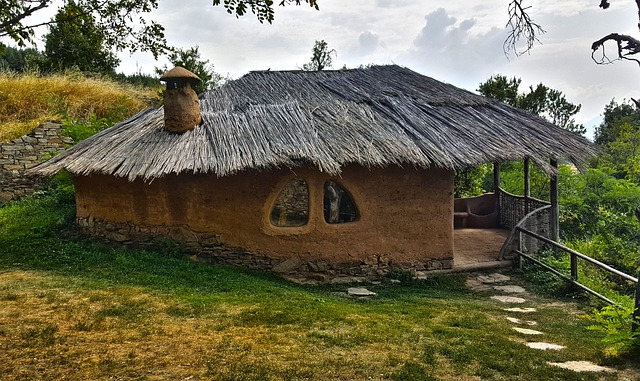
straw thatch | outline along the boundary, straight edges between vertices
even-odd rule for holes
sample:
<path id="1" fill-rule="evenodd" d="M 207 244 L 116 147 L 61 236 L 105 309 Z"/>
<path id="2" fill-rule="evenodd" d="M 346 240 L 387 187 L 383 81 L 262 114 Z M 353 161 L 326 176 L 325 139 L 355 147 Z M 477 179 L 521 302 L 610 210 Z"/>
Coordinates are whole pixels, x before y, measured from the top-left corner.
<path id="1" fill-rule="evenodd" d="M 148 181 L 172 173 L 212 173 L 218 176 L 225 176 L 247 169 L 262 169 L 310 164 L 330 174 L 339 174 L 343 165 L 355 163 L 368 167 L 395 165 L 462 169 L 482 163 L 518 159 L 528 157 L 550 174 L 553 170 L 547 163 L 550 158 L 570 161 L 579 166 L 596 153 L 596 148 L 587 139 L 564 130 L 528 113 L 397 66 L 377 66 L 364 69 L 314 72 L 292 71 L 274 71 L 252 72 L 202 96 L 200 100 L 203 125 L 179 135 L 163 130 L 163 109 L 147 110 L 118 125 L 97 134 L 36 168 L 36 173 L 49 174 L 65 169 L 74 174 L 100 173 Z"/>

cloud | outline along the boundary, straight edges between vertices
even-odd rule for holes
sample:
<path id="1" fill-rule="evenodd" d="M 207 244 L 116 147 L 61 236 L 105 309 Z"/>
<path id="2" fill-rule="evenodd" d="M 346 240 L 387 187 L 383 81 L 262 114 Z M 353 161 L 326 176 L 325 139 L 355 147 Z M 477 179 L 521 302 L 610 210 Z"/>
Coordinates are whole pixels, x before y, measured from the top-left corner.
<path id="1" fill-rule="evenodd" d="M 412 67 L 417 67 L 429 75 L 440 79 L 474 87 L 481 81 L 507 63 L 502 48 L 506 30 L 494 27 L 484 32 L 477 26 L 477 21 L 474 17 L 460 21 L 455 17 L 450 16 L 444 8 L 439 8 L 425 16 L 425 24 L 413 41 L 413 45 L 410 50 L 398 59 Z"/>
<path id="2" fill-rule="evenodd" d="M 364 56 L 368 55 L 372 53 L 376 50 L 380 43 L 378 35 L 370 31 L 366 31 L 361 33 L 358 37 L 358 45 L 356 50 L 358 55 Z"/>

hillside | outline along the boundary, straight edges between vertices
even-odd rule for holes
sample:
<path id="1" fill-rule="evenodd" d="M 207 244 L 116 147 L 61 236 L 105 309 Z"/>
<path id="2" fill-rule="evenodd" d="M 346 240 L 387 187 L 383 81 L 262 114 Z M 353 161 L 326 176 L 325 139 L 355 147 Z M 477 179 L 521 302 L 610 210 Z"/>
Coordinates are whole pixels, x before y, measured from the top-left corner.
<path id="1" fill-rule="evenodd" d="M 124 119 L 147 107 L 156 105 L 158 101 L 158 89 L 137 87 L 116 82 L 108 79 L 95 77 L 89 78 L 77 72 L 51 75 L 25 74 L 20 75 L 8 72 L 0 72 L 0 142 L 9 141 L 27 133 L 44 121 L 69 119 L 73 120 L 106 119 L 110 124 Z"/>

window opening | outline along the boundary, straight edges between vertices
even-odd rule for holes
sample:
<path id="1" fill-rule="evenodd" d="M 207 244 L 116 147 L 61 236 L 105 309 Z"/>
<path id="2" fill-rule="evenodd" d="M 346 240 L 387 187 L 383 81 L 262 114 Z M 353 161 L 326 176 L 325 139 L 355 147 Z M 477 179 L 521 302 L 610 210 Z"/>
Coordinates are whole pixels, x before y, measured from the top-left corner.
<path id="1" fill-rule="evenodd" d="M 324 186 L 324 216 L 326 223 L 333 224 L 347 223 L 355 221 L 358 219 L 358 214 L 357 209 L 351 197 L 346 190 L 336 183 L 332 181 L 327 181 Z"/>
<path id="2" fill-rule="evenodd" d="M 272 225 L 280 227 L 297 227 L 307 225 L 309 218 L 309 193 L 307 184 L 302 178 L 295 178 L 290 181 L 282 190 L 278 196 L 270 214 L 270 221 Z"/>

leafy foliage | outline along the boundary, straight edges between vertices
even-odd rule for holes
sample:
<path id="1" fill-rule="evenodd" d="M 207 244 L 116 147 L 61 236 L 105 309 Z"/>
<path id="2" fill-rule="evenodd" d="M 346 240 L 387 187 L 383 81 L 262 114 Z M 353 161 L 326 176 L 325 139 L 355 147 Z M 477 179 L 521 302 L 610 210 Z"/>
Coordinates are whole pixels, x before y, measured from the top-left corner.
<path id="1" fill-rule="evenodd" d="M 483 194 L 493 185 L 486 185 L 486 181 L 492 181 L 492 165 L 484 164 L 462 171 L 456 171 L 454 179 L 454 197 L 471 197 Z"/>
<path id="2" fill-rule="evenodd" d="M 250 10 L 262 24 L 265 21 L 272 24 L 274 17 L 273 0 L 225 0 L 224 3 L 225 8 L 229 14 L 234 14 L 238 17 L 245 15 Z M 279 4 L 281 6 L 294 3 L 299 6 L 302 2 L 301 0 L 281 0 Z M 318 10 L 317 0 L 304 0 L 309 6 Z M 221 0 L 213 0 L 213 5 L 215 6 L 220 5 Z"/>
<path id="3" fill-rule="evenodd" d="M 119 50 L 125 49 L 133 51 L 142 50 L 151 52 L 156 57 L 167 49 L 164 35 L 164 27 L 152 21 L 148 23 L 146 15 L 158 6 L 157 0 L 118 0 L 105 2 L 101 0 L 75 0 L 75 4 L 85 12 L 77 13 L 66 21 L 89 14 L 95 18 L 97 28 L 104 32 L 105 44 Z M 31 21 L 31 16 L 42 13 L 41 11 L 54 4 L 53 0 L 26 1 L 12 0 L 6 0 L 0 10 L 0 37 L 8 37 L 21 46 L 33 42 L 35 37 L 34 28 L 40 25 L 53 25 L 60 21 L 54 19 L 48 22 L 38 23 Z M 64 0 L 62 8 L 69 5 L 72 1 Z"/>
<path id="4" fill-rule="evenodd" d="M 38 67 L 38 63 L 43 60 L 42 54 L 37 49 L 31 48 L 22 49 L 11 47 L 5 47 L 4 49 L 0 48 L 0 70 L 9 70 L 18 73 L 22 73 L 31 69 Z"/>
<path id="5" fill-rule="evenodd" d="M 88 120 L 83 121 L 79 120 L 75 120 L 69 117 L 68 116 L 62 124 L 62 130 L 63 134 L 72 138 L 75 144 L 93 135 L 98 132 L 111 126 L 113 124 L 106 118 L 99 118 L 93 113 Z"/>
<path id="6" fill-rule="evenodd" d="M 171 62 L 173 66 L 181 66 L 195 74 L 201 79 L 201 82 L 193 87 L 196 93 L 200 94 L 206 91 L 217 87 L 223 79 L 221 75 L 215 72 L 213 64 L 209 64 L 209 60 L 202 60 L 200 56 L 199 46 L 197 46 L 184 50 L 179 48 L 172 51 L 168 56 L 169 61 Z M 161 76 L 169 70 L 166 65 L 162 68 L 156 68 L 155 70 L 157 75 Z"/>
<path id="7" fill-rule="evenodd" d="M 115 69 L 119 63 L 119 59 L 112 53 L 106 43 L 105 32 L 97 27 L 94 16 L 78 5 L 73 1 L 69 1 L 64 8 L 60 8 L 54 19 L 55 23 L 51 24 L 49 32 L 45 37 L 45 56 L 44 69 L 51 71 L 62 71 L 66 69 L 75 67 L 84 72 L 89 72 L 115 75 Z"/>
<path id="8" fill-rule="evenodd" d="M 303 70 L 308 71 L 319 71 L 328 68 L 332 68 L 332 61 L 331 54 L 335 55 L 337 51 L 328 48 L 328 44 L 323 40 L 316 40 L 314 46 L 312 50 L 312 56 L 309 63 L 303 65 Z"/>
<path id="9" fill-rule="evenodd" d="M 619 104 L 613 99 L 610 103 L 605 106 L 603 116 L 603 122 L 595 128 L 594 139 L 595 143 L 603 146 L 614 141 L 619 137 L 621 126 L 628 124 L 637 128 L 640 128 L 640 109 L 637 108 L 629 102 L 625 101 Z"/>
<path id="10" fill-rule="evenodd" d="M 164 27 L 153 21 L 149 21 L 149 14 L 158 7 L 158 0 L 115 0 L 109 1 L 97 0 L 63 0 L 62 9 L 73 1 L 86 12 L 74 16 L 79 17 L 89 14 L 95 19 L 96 27 L 104 33 L 104 40 L 105 44 L 117 50 L 144 51 L 151 52 L 156 58 L 169 50 L 164 34 Z M 57 2 L 53 0 L 37 0 L 33 1 L 11 0 L 3 0 L 0 4 L 0 38 L 7 37 L 23 48 L 28 43 L 34 42 L 35 35 L 34 30 L 37 26 L 57 24 L 57 20 L 41 23 L 32 20 L 31 16 L 41 14 L 43 10 Z M 270 23 L 274 20 L 273 0 L 225 0 L 223 4 L 228 13 L 241 17 L 250 11 L 255 15 L 260 22 L 266 21 Z M 304 2 L 313 8 L 318 9 L 317 0 L 281 0 L 279 5 L 294 4 L 299 5 Z M 213 6 L 221 5 L 221 0 L 213 0 Z"/>
<path id="11" fill-rule="evenodd" d="M 582 134 L 586 133 L 586 128 L 582 125 L 576 124 L 573 116 L 580 111 L 581 105 L 576 105 L 567 101 L 562 92 L 548 87 L 540 83 L 536 87 L 530 86 L 528 92 L 523 93 L 519 93 L 520 79 L 514 77 L 510 79 L 502 75 L 496 75 L 491 77 L 485 82 L 480 84 L 478 90 L 481 94 L 495 99 L 513 106 L 543 117 L 550 122 L 575 133 Z"/>
<path id="12" fill-rule="evenodd" d="M 634 320 L 632 307 L 626 307 L 611 305 L 598 310 L 594 310 L 589 319 L 596 323 L 587 328 L 594 331 L 600 331 L 606 333 L 606 337 L 602 341 L 613 346 L 609 351 L 609 355 L 616 356 L 636 352 L 640 353 L 640 331 L 632 332 L 631 328 Z M 640 325 L 640 320 L 635 323 Z"/>

